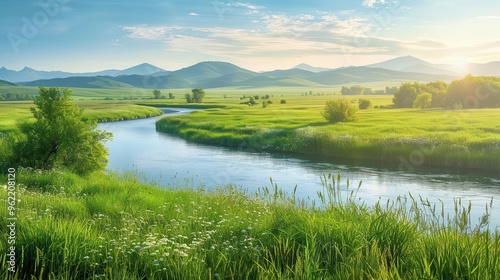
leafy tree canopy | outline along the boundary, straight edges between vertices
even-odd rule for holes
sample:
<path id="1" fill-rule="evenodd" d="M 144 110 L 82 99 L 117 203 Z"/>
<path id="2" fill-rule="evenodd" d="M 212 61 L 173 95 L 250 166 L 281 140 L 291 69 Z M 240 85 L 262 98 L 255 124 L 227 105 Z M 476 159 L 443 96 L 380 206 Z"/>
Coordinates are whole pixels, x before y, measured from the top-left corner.
<path id="1" fill-rule="evenodd" d="M 80 174 L 84 174 L 103 169 L 107 166 L 107 150 L 102 142 L 111 139 L 112 135 L 107 132 L 96 130 L 97 122 L 88 120 L 83 117 L 83 110 L 70 100 L 71 94 L 70 89 L 48 88 L 41 87 L 39 94 L 34 100 L 35 107 L 30 109 L 36 121 L 20 123 L 19 128 L 21 134 L 13 145 L 13 152 L 11 162 L 20 166 L 44 169 L 65 168 Z"/>

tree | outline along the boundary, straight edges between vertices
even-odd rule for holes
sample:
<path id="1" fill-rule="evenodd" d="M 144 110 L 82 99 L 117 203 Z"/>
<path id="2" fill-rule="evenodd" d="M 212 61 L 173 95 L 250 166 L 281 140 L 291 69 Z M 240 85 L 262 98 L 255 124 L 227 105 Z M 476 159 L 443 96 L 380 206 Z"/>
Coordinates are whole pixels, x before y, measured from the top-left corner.
<path id="1" fill-rule="evenodd" d="M 205 94 L 204 90 L 199 88 L 194 88 L 196 89 L 192 89 L 192 102 L 195 103 L 202 103 L 203 99 L 205 95 Z"/>
<path id="2" fill-rule="evenodd" d="M 394 94 L 393 102 L 397 108 L 412 108 L 417 95 L 421 93 L 421 85 L 417 82 L 413 82 L 415 83 L 403 83 L 399 88 Z"/>
<path id="3" fill-rule="evenodd" d="M 169 97 L 169 99 L 174 99 L 175 97 L 173 93 L 168 93 Z"/>
<path id="4" fill-rule="evenodd" d="M 186 92 L 185 97 L 187 103 L 192 103 L 192 98 L 190 94 L 188 92 L 187 94 Z"/>
<path id="5" fill-rule="evenodd" d="M 360 98 L 358 101 L 359 103 L 359 109 L 363 110 L 366 109 L 370 108 L 372 105 L 372 104 L 371 100 L 367 99 Z"/>
<path id="6" fill-rule="evenodd" d="M 30 167 L 40 169 L 66 168 L 79 174 L 85 174 L 106 168 L 107 162 L 107 150 L 103 143 L 113 136 L 107 132 L 96 130 L 97 122 L 83 118 L 83 110 L 70 100 L 71 93 L 70 89 L 46 88 L 41 87 L 39 94 L 34 100 L 35 107 L 31 109 L 36 122 L 27 122 L 19 124 L 20 135 L 13 147 L 12 163 L 25 167 Z"/>
<path id="7" fill-rule="evenodd" d="M 358 109 L 354 106 L 348 100 L 344 98 L 345 99 L 327 101 L 324 108 L 322 114 L 329 123 L 343 122 L 347 122 L 355 120 L 355 115 Z"/>
<path id="8" fill-rule="evenodd" d="M 418 108 L 422 109 L 427 108 L 431 106 L 432 98 L 432 94 L 425 92 L 420 94 L 416 97 L 416 98 L 413 104 L 413 108 Z"/>
<path id="9" fill-rule="evenodd" d="M 161 91 L 157 89 L 156 89 L 154 90 L 153 91 L 154 99 L 160 99 L 161 95 Z"/>

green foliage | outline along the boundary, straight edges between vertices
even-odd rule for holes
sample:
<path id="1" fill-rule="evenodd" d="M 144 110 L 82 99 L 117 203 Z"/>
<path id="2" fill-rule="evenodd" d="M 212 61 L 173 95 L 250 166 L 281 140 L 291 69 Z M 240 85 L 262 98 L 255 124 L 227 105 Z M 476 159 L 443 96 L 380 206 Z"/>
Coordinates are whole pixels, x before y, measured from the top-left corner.
<path id="1" fill-rule="evenodd" d="M 333 100 L 327 101 L 324 108 L 322 112 L 323 117 L 330 123 L 345 122 L 355 121 L 355 115 L 357 111 L 357 108 L 351 104 L 346 98 L 339 100 Z"/>
<path id="2" fill-rule="evenodd" d="M 192 100 L 193 103 L 202 103 L 203 99 L 205 95 L 205 93 L 203 89 L 195 88 L 197 89 L 193 89 L 192 92 L 193 95 Z"/>
<path id="3" fill-rule="evenodd" d="M 419 83 L 417 82 L 413 82 L 415 83 L 403 83 L 399 88 L 394 94 L 393 102 L 397 108 L 411 108 L 413 107 L 413 103 L 418 95 L 421 93 L 421 87 Z"/>
<path id="4" fill-rule="evenodd" d="M 446 97 L 445 104 L 447 107 L 451 107 L 458 103 L 462 104 L 463 108 L 467 109 L 496 108 L 500 107 L 500 78 L 496 77 L 479 77 L 468 75 L 460 80 L 456 80 L 451 83 Z"/>
<path id="5" fill-rule="evenodd" d="M 362 98 L 358 100 L 359 105 L 359 109 L 362 110 L 368 109 L 372 107 L 372 104 L 371 100 L 368 99 L 364 99 Z"/>
<path id="6" fill-rule="evenodd" d="M 121 176 L 92 173 L 86 179 L 67 172 L 51 171 L 33 171 L 19 170 L 17 193 L 23 198 L 18 202 L 18 219 L 16 226 L 17 271 L 15 275 L 8 275 L 5 253 L 0 260 L 0 278 L 5 279 L 457 279 L 497 279 L 500 274 L 500 234 L 498 230 L 489 230 L 486 214 L 479 226 L 470 225 L 470 209 L 457 203 L 448 220 L 438 210 L 444 205 L 433 205 L 422 198 L 419 202 L 411 197 L 368 206 L 356 196 L 357 190 L 341 179 L 340 174 L 321 177 L 322 188 L 316 199 L 322 207 L 311 207 L 311 200 L 298 201 L 294 194 L 286 197 L 276 184 L 269 188 L 262 188 L 257 195 L 247 195 L 229 186 L 220 186 L 213 190 L 190 188 L 190 181 L 167 190 L 141 184 L 135 176 L 128 174 Z M 1 238 L 0 248 L 8 248 L 7 238 Z M 7 200 L 7 191 L 1 191 L 0 200 Z M 0 226 L 6 228 L 8 221 L 0 219 Z M 0 208 L 0 216 L 7 216 L 6 209 Z M 458 219 L 466 222 L 455 223 Z"/>
<path id="7" fill-rule="evenodd" d="M 341 94 L 344 95 L 368 95 L 373 94 L 373 89 L 364 87 L 357 85 L 349 87 L 347 87 L 343 86 L 341 89 Z"/>
<path id="8" fill-rule="evenodd" d="M 413 104 L 413 108 L 418 108 L 422 109 L 427 108 L 431 106 L 432 99 L 432 95 L 430 93 L 424 92 L 418 95 Z"/>
<path id="9" fill-rule="evenodd" d="M 80 174 L 84 174 L 104 169 L 107 163 L 107 151 L 103 143 L 112 137 L 109 133 L 95 130 L 97 122 L 84 119 L 83 110 L 69 100 L 72 92 L 68 89 L 46 88 L 41 87 L 40 95 L 35 98 L 34 103 L 36 107 L 30 109 L 36 122 L 24 122 L 17 126 L 21 134 L 13 145 L 12 156 L 10 160 L 11 164 L 18 166 L 46 169 L 59 168 L 66 168 Z"/>
<path id="10" fill-rule="evenodd" d="M 192 94 L 186 94 L 185 96 L 187 103 L 202 103 L 205 94 L 204 90 L 199 88 L 194 88 L 196 89 L 192 89 Z"/>
<path id="11" fill-rule="evenodd" d="M 250 106 L 227 105 L 226 107 L 179 116 L 166 117 L 158 121 L 156 125 L 158 131 L 173 134 L 193 142 L 238 148 L 243 147 L 261 151 L 297 154 L 327 159 L 344 158 L 367 160 L 381 160 L 398 164 L 405 160 L 409 163 L 401 168 L 411 169 L 427 165 L 467 169 L 499 171 L 500 161 L 500 125 L 497 120 L 500 116 L 500 109 L 487 109 L 465 112 L 461 111 L 435 110 L 428 111 L 396 109 L 381 104 L 390 104 L 390 96 L 369 98 L 380 110 L 363 110 L 356 113 L 361 118 L 356 122 L 340 122 L 333 126 L 327 124 L 319 113 L 324 107 L 326 101 L 333 97 L 317 98 L 301 97 L 288 99 L 288 106 L 269 106 L 264 110 Z M 424 153 L 423 162 L 412 163 L 412 156 L 416 153 Z"/>
<path id="12" fill-rule="evenodd" d="M 191 94 L 187 93 L 186 95 L 185 93 L 185 98 L 187 103 L 192 103 L 193 101 L 192 102 L 192 98 Z"/>
<path id="13" fill-rule="evenodd" d="M 168 93 L 169 97 L 169 99 L 174 99 L 175 97 L 173 93 Z"/>
<path id="14" fill-rule="evenodd" d="M 161 91 L 157 89 L 154 89 L 153 91 L 154 99 L 160 99 L 161 97 Z"/>
<path id="15" fill-rule="evenodd" d="M 19 94 L 6 93 L 8 94 L 4 94 L 0 95 L 0 101 L 20 101 L 31 100 L 33 99 L 31 95 L 27 94 L 23 94 L 17 93 Z"/>
<path id="16" fill-rule="evenodd" d="M 286 100 L 282 99 L 280 102 L 280 104 L 285 104 L 288 102 Z"/>

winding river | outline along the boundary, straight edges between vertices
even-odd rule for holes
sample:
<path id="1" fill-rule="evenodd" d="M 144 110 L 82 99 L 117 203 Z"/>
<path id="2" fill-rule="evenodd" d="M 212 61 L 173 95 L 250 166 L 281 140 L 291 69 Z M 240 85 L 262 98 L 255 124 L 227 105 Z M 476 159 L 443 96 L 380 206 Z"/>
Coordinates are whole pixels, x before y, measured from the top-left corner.
<path id="1" fill-rule="evenodd" d="M 410 193 L 417 198 L 421 196 L 438 205 L 435 209 L 441 209 L 441 200 L 446 212 L 453 212 L 455 200 L 461 199 L 463 206 L 472 203 L 471 221 L 474 225 L 485 211 L 485 206 L 491 203 L 491 226 L 500 228 L 500 175 L 482 175 L 471 173 L 449 173 L 433 170 L 406 172 L 368 165 L 340 164 L 328 163 L 279 155 L 241 151 L 225 148 L 189 143 L 179 138 L 160 133 L 155 130 L 155 122 L 158 118 L 145 119 L 99 124 L 98 128 L 112 132 L 115 138 L 106 144 L 109 150 L 109 162 L 108 169 L 120 171 L 136 171 L 146 179 L 156 182 L 165 187 L 174 188 L 188 185 L 195 188 L 202 185 L 208 188 L 232 183 L 250 193 L 255 193 L 261 187 L 271 187 L 270 179 L 287 193 L 291 194 L 297 185 L 296 197 L 317 199 L 317 192 L 322 190 L 321 176 L 329 173 L 337 174 L 340 170 L 344 189 L 346 180 L 350 180 L 352 190 L 356 190 L 361 180 L 363 182 L 356 196 L 370 205 L 380 200 L 384 202 L 388 199 L 394 200 L 401 196 L 406 196 Z M 163 110 L 167 114 L 180 114 L 192 111 L 188 109 Z"/>

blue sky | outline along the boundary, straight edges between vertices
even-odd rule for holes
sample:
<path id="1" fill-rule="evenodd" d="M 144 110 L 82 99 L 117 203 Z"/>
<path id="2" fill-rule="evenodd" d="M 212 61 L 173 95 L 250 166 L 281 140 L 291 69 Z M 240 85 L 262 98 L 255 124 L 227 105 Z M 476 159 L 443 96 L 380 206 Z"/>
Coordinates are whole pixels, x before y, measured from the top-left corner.
<path id="1" fill-rule="evenodd" d="M 460 0 L 456 1 L 428 0 L 405 0 L 305 1 L 209 0 L 203 1 L 177 0 L 171 1 L 149 0 L 134 1 L 126 0 L 28 0 L 22 1 L 4 0 L 0 12 L 0 66 L 20 71 L 25 65 L 40 70 L 57 70 L 81 72 L 109 69 L 123 69 L 145 62 L 170 70 L 176 70 L 203 61 L 227 61 L 255 71 L 286 69 L 302 63 L 331 68 L 353 65 L 364 65 L 404 55 L 412 55 L 433 63 L 461 64 L 475 62 L 500 61 L 500 2 L 495 0 Z"/>

